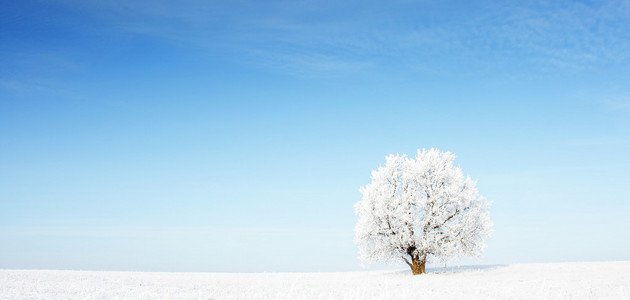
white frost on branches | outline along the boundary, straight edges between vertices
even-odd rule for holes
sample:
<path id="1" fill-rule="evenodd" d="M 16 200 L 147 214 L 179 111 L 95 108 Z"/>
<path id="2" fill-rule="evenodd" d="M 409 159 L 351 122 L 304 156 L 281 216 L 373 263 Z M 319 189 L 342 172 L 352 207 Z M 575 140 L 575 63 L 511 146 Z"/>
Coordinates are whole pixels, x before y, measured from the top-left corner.
<path id="1" fill-rule="evenodd" d="M 371 172 L 371 183 L 361 188 L 362 198 L 355 206 L 355 211 L 359 218 L 355 228 L 355 241 L 359 248 L 360 259 L 365 262 L 387 261 L 392 262 L 402 259 L 409 264 L 411 260 L 424 262 L 430 257 L 445 261 L 459 257 L 480 255 L 485 247 L 485 240 L 491 233 L 492 224 L 488 210 L 489 204 L 478 192 L 475 181 L 464 175 L 461 168 L 453 165 L 454 154 L 433 149 L 427 150 L 418 151 L 415 158 L 409 158 L 405 155 L 387 155 L 385 165 Z"/>

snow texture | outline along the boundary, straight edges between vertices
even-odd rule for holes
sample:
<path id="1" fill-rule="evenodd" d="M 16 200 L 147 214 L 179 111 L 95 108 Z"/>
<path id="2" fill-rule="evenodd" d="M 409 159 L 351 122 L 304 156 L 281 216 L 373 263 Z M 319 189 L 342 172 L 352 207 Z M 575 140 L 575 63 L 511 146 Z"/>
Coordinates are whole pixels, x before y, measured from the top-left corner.
<path id="1" fill-rule="evenodd" d="M 419 276 L 413 276 L 407 271 L 352 272 L 336 273 L 172 273 L 79 271 L 9 270 L 0 270 L 0 299 L 630 299 L 630 261 L 617 262 L 529 264 L 433 272 Z"/>
<path id="2" fill-rule="evenodd" d="M 409 264 L 413 260 L 421 262 L 434 258 L 445 261 L 465 256 L 479 256 L 485 247 L 485 239 L 490 235 L 492 223 L 488 211 L 489 203 L 480 196 L 475 183 L 468 176 L 464 176 L 461 168 L 453 165 L 454 155 L 449 152 L 441 152 L 436 149 L 424 150 L 418 150 L 415 158 L 408 158 L 404 155 L 387 155 L 385 165 L 372 172 L 371 183 L 360 189 L 363 197 L 354 207 L 359 218 L 355 228 L 355 242 L 359 246 L 359 258 L 365 262 L 389 261 L 398 263 L 401 259 Z"/>

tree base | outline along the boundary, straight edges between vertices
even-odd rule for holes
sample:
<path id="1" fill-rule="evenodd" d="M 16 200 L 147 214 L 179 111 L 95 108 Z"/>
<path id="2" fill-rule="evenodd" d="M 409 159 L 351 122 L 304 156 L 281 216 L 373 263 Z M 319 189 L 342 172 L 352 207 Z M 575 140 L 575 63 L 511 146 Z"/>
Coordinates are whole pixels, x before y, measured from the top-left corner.
<path id="1" fill-rule="evenodd" d="M 411 266 L 410 265 L 413 275 L 418 275 L 426 273 L 425 268 L 426 261 L 420 261 L 416 259 L 413 259 L 413 262 Z"/>

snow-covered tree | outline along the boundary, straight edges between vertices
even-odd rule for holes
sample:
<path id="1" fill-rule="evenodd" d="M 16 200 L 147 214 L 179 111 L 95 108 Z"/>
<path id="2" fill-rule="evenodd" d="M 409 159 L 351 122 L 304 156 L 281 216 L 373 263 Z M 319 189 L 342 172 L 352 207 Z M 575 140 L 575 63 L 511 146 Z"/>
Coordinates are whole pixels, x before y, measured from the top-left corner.
<path id="1" fill-rule="evenodd" d="M 480 255 L 485 247 L 485 240 L 491 233 L 492 224 L 488 210 L 489 204 L 479 193 L 476 187 L 476 182 L 463 175 L 461 168 L 453 165 L 454 154 L 433 149 L 427 150 L 418 150 L 415 160 L 404 155 L 387 155 L 385 165 L 371 172 L 371 183 L 361 188 L 362 198 L 354 207 L 359 220 L 355 227 L 355 241 L 359 248 L 360 259 L 365 262 L 387 261 L 394 262 L 402 259 L 410 266 L 414 275 L 425 273 L 425 265 L 428 259 L 446 261 L 460 257 Z"/>

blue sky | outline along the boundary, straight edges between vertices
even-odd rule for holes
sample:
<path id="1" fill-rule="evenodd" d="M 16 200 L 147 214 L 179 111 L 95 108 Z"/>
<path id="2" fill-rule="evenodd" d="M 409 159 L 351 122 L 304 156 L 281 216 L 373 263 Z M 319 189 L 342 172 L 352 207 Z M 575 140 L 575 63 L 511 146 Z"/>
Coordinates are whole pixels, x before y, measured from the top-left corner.
<path id="1" fill-rule="evenodd" d="M 272 271 L 334 271 L 361 270 L 351 232 L 356 220 L 352 206 L 360 199 L 359 187 L 368 183 L 370 173 L 391 153 L 414 153 L 420 147 L 453 151 L 462 170 L 478 181 L 479 192 L 494 203 L 491 210 L 495 232 L 482 259 L 469 262 L 483 264 L 630 259 L 630 190 L 630 16 L 630 3 L 622 1 L 399 1 L 386 3 L 359 1 L 3 1 L 0 16 L 0 268 L 247 272 Z"/>

